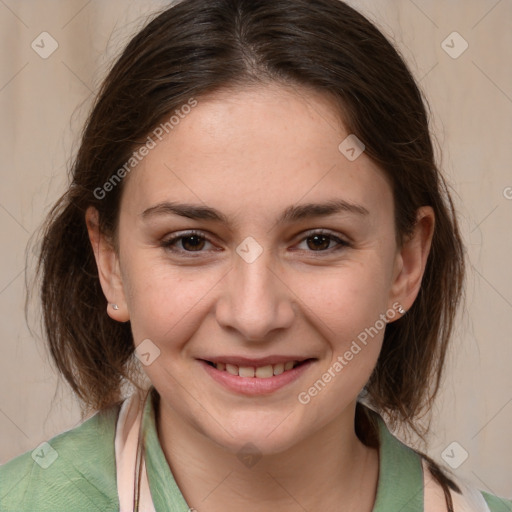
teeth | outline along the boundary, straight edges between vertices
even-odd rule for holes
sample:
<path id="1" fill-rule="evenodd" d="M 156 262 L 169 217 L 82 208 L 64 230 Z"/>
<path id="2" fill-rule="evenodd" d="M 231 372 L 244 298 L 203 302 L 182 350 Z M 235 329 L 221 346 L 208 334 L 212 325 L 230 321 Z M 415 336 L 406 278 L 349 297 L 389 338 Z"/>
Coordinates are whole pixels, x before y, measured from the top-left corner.
<path id="1" fill-rule="evenodd" d="M 231 374 L 247 378 L 268 378 L 282 374 L 284 372 L 292 369 L 300 363 L 297 361 L 291 361 L 284 363 L 280 363 L 273 365 L 268 365 L 260 367 L 239 367 L 235 365 L 222 363 L 215 363 L 217 370 L 226 371 Z"/>
<path id="2" fill-rule="evenodd" d="M 268 366 L 259 367 L 256 369 L 255 376 L 259 378 L 268 378 L 273 376 L 274 374 L 272 365 L 266 365 Z"/>
<path id="3" fill-rule="evenodd" d="M 229 364 L 226 364 L 226 371 L 231 374 L 233 375 L 237 375 L 239 374 L 239 370 L 237 366 Z"/>
<path id="4" fill-rule="evenodd" d="M 284 372 L 284 363 L 278 363 L 280 364 L 273 365 L 273 374 L 275 375 L 279 375 Z"/>
<path id="5" fill-rule="evenodd" d="M 238 375 L 241 377 L 254 377 L 255 375 L 255 369 L 252 367 L 239 367 L 238 370 Z"/>

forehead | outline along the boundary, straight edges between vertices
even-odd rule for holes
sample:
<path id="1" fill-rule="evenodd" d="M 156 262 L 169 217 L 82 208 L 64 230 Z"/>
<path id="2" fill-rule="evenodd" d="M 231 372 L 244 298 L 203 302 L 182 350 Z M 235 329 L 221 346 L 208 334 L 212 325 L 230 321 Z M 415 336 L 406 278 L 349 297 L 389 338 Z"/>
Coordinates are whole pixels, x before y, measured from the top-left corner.
<path id="1" fill-rule="evenodd" d="M 210 96 L 196 98 L 197 104 L 194 108 L 184 110 L 171 131 L 147 154 L 130 175 L 123 194 L 123 200 L 129 197 L 129 205 L 140 212 L 157 203 L 178 199 L 190 203 L 201 203 L 220 208 L 228 215 L 259 211 L 277 215 L 285 207 L 302 201 L 313 202 L 321 199 L 338 197 L 347 201 L 364 205 L 381 215 L 392 207 L 391 189 L 383 172 L 363 153 L 353 161 L 340 151 L 340 144 L 350 135 L 341 122 L 335 103 L 328 97 L 307 89 L 271 85 L 224 91 Z"/>

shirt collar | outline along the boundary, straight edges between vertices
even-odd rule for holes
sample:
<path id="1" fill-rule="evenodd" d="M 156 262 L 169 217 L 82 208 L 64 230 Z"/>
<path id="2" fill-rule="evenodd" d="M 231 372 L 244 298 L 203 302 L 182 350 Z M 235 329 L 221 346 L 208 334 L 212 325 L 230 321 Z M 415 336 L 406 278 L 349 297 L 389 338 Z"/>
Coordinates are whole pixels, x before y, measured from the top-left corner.
<path id="1" fill-rule="evenodd" d="M 381 416 L 370 409 L 372 415 L 376 417 L 378 425 L 379 445 L 379 477 L 375 504 L 372 512 L 387 512 L 391 510 L 398 512 L 402 511 L 413 512 L 423 512 L 424 504 L 423 470 L 420 455 L 403 443 L 390 432 Z"/>

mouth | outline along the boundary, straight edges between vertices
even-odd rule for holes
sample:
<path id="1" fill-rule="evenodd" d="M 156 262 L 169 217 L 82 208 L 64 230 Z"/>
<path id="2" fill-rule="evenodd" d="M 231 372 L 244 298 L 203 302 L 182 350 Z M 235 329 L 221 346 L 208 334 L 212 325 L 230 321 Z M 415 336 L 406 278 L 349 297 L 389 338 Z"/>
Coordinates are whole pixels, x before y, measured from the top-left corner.
<path id="1" fill-rule="evenodd" d="M 198 361 L 211 379 L 229 391 L 239 395 L 253 396 L 260 396 L 269 395 L 287 387 L 298 381 L 318 359 L 314 358 L 303 358 L 295 356 L 274 356 L 258 359 L 252 359 L 241 357 L 221 356 L 217 358 L 212 356 L 211 359 L 199 359 Z"/>
<path id="2" fill-rule="evenodd" d="M 298 360 L 287 360 L 274 363 L 267 362 L 266 364 L 245 362 L 240 364 L 234 364 L 234 362 L 201 360 L 211 367 L 221 372 L 225 372 L 231 375 L 246 378 L 251 378 L 266 379 L 283 374 L 315 360 L 317 360 L 313 358 Z"/>

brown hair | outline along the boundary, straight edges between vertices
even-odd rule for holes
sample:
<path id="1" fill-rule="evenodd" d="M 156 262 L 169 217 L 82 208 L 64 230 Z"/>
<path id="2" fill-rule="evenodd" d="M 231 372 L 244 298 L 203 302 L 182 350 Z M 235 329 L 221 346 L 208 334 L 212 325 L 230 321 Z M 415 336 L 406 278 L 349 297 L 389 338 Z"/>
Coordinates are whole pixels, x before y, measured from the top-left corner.
<path id="1" fill-rule="evenodd" d="M 118 323 L 109 318 L 83 216 L 90 205 L 98 209 L 101 231 L 114 239 L 123 181 L 101 196 L 97 192 L 130 158 L 160 121 L 193 98 L 225 88 L 274 82 L 320 91 L 333 98 L 344 126 L 366 144 L 366 154 L 378 164 L 392 184 L 395 203 L 395 218 L 398 244 L 414 230 L 417 208 L 430 204 L 436 215 L 435 231 L 419 295 L 406 315 L 386 327 L 383 346 L 375 369 L 365 389 L 370 404 L 393 422 L 407 425 L 418 432 L 417 417 L 430 409 L 439 387 L 445 355 L 463 286 L 464 270 L 463 248 L 449 191 L 436 165 L 425 104 L 417 84 L 400 55 L 375 26 L 355 10 L 338 0 L 184 0 L 159 14 L 131 40 L 104 80 L 89 118 L 71 172 L 72 184 L 47 217 L 39 263 L 45 331 L 54 361 L 86 409 L 99 410 L 120 400 L 122 382 L 131 381 L 136 373 L 134 346 L 129 323 Z"/>

